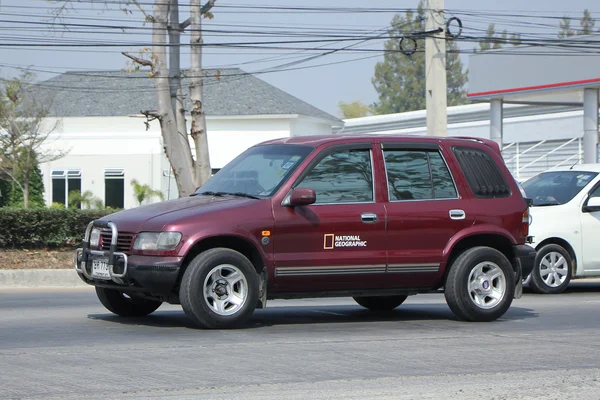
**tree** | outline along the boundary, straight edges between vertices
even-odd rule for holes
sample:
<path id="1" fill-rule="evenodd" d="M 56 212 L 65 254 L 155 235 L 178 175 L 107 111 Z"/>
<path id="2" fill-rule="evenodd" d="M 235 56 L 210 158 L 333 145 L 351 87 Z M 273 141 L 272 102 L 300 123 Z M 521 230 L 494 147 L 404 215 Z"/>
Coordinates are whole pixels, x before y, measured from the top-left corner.
<path id="1" fill-rule="evenodd" d="M 144 201 L 155 196 L 159 198 L 162 202 L 164 200 L 164 196 L 161 191 L 152 189 L 148 184 L 141 185 L 137 180 L 133 179 L 131 182 L 132 186 L 133 186 L 134 194 L 139 205 L 141 206 Z"/>
<path id="2" fill-rule="evenodd" d="M 149 77 L 155 81 L 157 109 L 143 111 L 149 120 L 159 120 L 166 154 L 174 174 L 180 196 L 187 196 L 210 177 L 211 173 L 203 99 L 202 44 L 202 18 L 213 18 L 211 10 L 217 0 L 208 0 L 203 6 L 201 0 L 190 0 L 190 18 L 183 22 L 179 22 L 179 0 L 154 0 L 152 14 L 145 12 L 142 3 L 135 0 L 120 0 L 125 8 L 133 4 L 145 15 L 146 20 L 152 24 L 152 47 L 147 57 L 145 52 L 140 56 L 124 53 L 137 67 L 150 67 Z M 182 80 L 183 74 L 180 68 L 180 40 L 182 32 L 189 28 L 190 34 L 190 69 L 187 77 L 190 81 L 191 119 L 191 128 L 188 135 L 183 98 Z M 195 152 L 195 158 L 191 155 L 190 137 L 193 141 Z M 63 6 L 56 11 L 58 16 L 67 8 Z M 59 0 L 66 5 L 74 0 Z"/>
<path id="3" fill-rule="evenodd" d="M 394 17 L 391 23 L 390 38 L 384 45 L 386 51 L 382 62 L 377 63 L 372 83 L 379 95 L 379 100 L 374 104 L 374 109 L 377 114 L 397 113 L 415 110 L 425 109 L 426 105 L 425 88 L 425 70 L 424 37 L 415 36 L 418 51 L 409 56 L 402 53 L 400 37 L 425 31 L 425 14 L 423 4 L 421 0 L 416 13 L 409 11 L 403 16 L 399 14 Z M 448 39 L 446 63 L 448 94 L 448 105 L 466 104 L 466 92 L 465 87 L 467 76 L 457 50 L 457 44 Z M 407 50 L 406 39 L 403 44 L 405 50 Z"/>
<path id="4" fill-rule="evenodd" d="M 583 35 L 589 35 L 593 33 L 593 29 L 595 24 L 595 20 L 593 19 L 589 10 L 585 8 L 584 13 L 584 15 L 580 21 L 581 27 L 581 31 L 579 32 Z"/>
<path id="5" fill-rule="evenodd" d="M 103 209 L 105 208 L 102 200 L 94 196 L 92 192 L 88 190 L 82 193 L 79 191 L 74 190 L 69 192 L 68 196 L 68 200 L 69 208 L 82 208 L 93 209 L 91 208 L 99 209 Z"/>
<path id="6" fill-rule="evenodd" d="M 474 51 L 481 51 L 481 52 L 489 50 L 502 48 L 503 44 L 510 44 L 514 46 L 521 44 L 521 39 L 520 34 L 516 33 L 512 33 L 510 37 L 505 29 L 500 36 L 496 36 L 495 28 L 495 24 L 489 24 L 486 32 L 486 36 L 479 41 L 479 49 Z"/>
<path id="7" fill-rule="evenodd" d="M 45 207 L 44 194 L 44 187 L 42 175 L 36 158 L 34 161 L 29 181 L 29 207 Z M 6 206 L 23 207 L 24 203 L 24 196 L 18 185 L 12 181 L 8 181 L 7 202 Z M 15 175 L 15 177 L 23 186 L 24 184 L 22 173 L 18 171 Z"/>
<path id="8" fill-rule="evenodd" d="M 373 114 L 372 107 L 365 104 L 361 101 L 355 101 L 351 103 L 339 102 L 338 105 L 340 110 L 344 118 L 358 118 L 367 116 Z"/>
<path id="9" fill-rule="evenodd" d="M 485 37 L 479 41 L 479 51 L 486 51 L 492 49 L 497 49 L 501 47 L 503 42 L 505 44 L 507 34 L 505 30 L 500 38 L 496 38 L 495 28 L 495 24 L 491 23 L 493 24 L 489 24 Z"/>
<path id="10" fill-rule="evenodd" d="M 26 71 L 20 76 L 5 82 L 0 86 L 0 173 L 12 182 L 23 195 L 23 205 L 26 209 L 30 203 L 30 188 L 32 176 L 38 164 L 55 160 L 63 156 L 64 152 L 48 150 L 43 146 L 57 126 L 58 122 L 51 124 L 48 119 L 50 106 L 49 99 L 40 102 L 36 97 L 33 81 L 34 75 Z"/>
<path id="11" fill-rule="evenodd" d="M 575 35 L 575 31 L 571 29 L 571 20 L 569 17 L 565 16 L 561 19 L 560 26 L 560 31 L 558 34 L 558 38 L 562 39 L 571 37 L 571 36 Z"/>

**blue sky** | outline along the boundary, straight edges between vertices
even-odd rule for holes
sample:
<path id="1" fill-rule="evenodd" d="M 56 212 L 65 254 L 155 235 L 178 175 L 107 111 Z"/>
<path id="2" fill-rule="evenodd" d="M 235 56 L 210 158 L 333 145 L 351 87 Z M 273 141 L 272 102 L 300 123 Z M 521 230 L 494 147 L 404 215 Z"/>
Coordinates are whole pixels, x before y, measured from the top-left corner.
<path id="1" fill-rule="evenodd" d="M 143 27 L 141 13 L 133 8 L 126 13 L 113 4 L 105 5 L 84 3 L 75 5 L 62 20 L 52 19 L 53 2 L 40 0 L 0 0 L 0 16 L 2 31 L 0 43 L 38 43 L 43 40 L 54 42 L 83 39 L 144 44 L 150 44 L 150 30 Z M 234 27 L 230 25 L 251 25 L 288 27 L 296 32 L 302 29 L 327 29 L 331 30 L 356 29 L 375 32 L 388 26 L 394 14 L 390 12 L 333 14 L 329 13 L 267 12 L 233 7 L 237 5 L 248 6 L 267 5 L 271 6 L 370 7 L 395 9 L 414 8 L 419 2 L 415 0 L 375 0 L 368 2 L 353 0 L 330 0 L 326 2 L 315 0 L 233 0 L 229 1 L 217 0 L 218 4 L 232 7 L 216 8 L 214 12 L 215 18 L 204 26 L 219 30 L 234 29 L 258 30 L 266 28 Z M 334 62 L 340 64 L 280 72 L 261 74 L 260 78 L 334 115 L 339 115 L 337 102 L 359 100 L 368 104 L 377 100 L 377 95 L 371 83 L 375 64 L 383 58 L 376 53 L 355 52 L 329 55 L 297 66 L 302 67 Z M 485 29 L 490 22 L 496 22 L 497 28 L 515 32 L 550 35 L 558 31 L 559 19 L 517 18 L 506 15 L 512 13 L 523 15 L 561 17 L 567 14 L 578 20 L 587 7 L 598 20 L 596 28 L 600 30 L 600 7 L 597 0 L 505 0 L 501 1 L 481 0 L 446 0 L 444 8 L 461 14 L 462 23 L 468 28 Z M 63 47 L 29 48 L 21 45 L 11 49 L 3 48 L 0 52 L 0 73 L 2 77 L 10 77 L 20 72 L 18 68 L 29 67 L 42 79 L 67 70 L 116 70 L 126 67 L 128 61 L 119 53 L 124 50 L 133 51 L 141 47 L 129 46 L 118 48 L 73 48 Z M 237 66 L 251 73 L 317 53 L 296 50 L 274 51 L 235 49 L 226 50 L 210 48 L 205 51 L 204 67 L 218 67 Z M 128 27 L 129 29 L 100 34 L 83 34 L 79 32 L 70 32 L 59 25 L 51 29 L 44 23 L 61 21 L 79 24 L 108 24 Z M 227 38 L 221 33 L 205 37 L 205 43 L 253 39 L 237 36 Z M 372 41 L 356 47 L 364 49 L 382 49 L 383 41 Z M 352 42 L 330 44 L 323 43 L 323 49 L 342 47 Z M 42 22 L 40 26 L 6 21 Z M 187 56 L 183 55 L 182 66 L 188 66 Z M 316 48 L 321 43 L 309 45 Z M 464 60 L 468 68 L 468 56 Z M 256 40 L 277 40 L 261 38 Z M 469 43 L 466 48 L 475 47 Z M 575 28 L 580 25 L 574 21 Z M 368 59 L 356 59 L 373 56 Z M 469 16 L 464 13 L 477 14 Z"/>

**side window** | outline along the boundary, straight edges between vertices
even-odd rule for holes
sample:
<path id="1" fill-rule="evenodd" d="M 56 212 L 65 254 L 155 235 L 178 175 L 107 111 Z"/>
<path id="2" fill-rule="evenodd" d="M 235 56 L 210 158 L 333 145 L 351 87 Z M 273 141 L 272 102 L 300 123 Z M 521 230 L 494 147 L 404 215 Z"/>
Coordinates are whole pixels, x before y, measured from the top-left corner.
<path id="1" fill-rule="evenodd" d="M 430 152 L 429 156 L 434 192 L 435 199 L 453 198 L 457 198 L 457 191 L 449 170 L 444 160 L 439 152 Z"/>
<path id="2" fill-rule="evenodd" d="M 455 186 L 449 171 L 439 152 L 419 150 L 384 150 L 384 156 L 386 168 L 390 201 L 407 200 L 444 199 L 458 198 Z"/>
<path id="3" fill-rule="evenodd" d="M 390 200 L 410 200 L 429 199 L 433 198 L 433 193 L 431 179 L 427 157 L 427 152 L 421 151 L 389 150 L 391 151 L 384 151 L 388 182 L 388 188 Z"/>
<path id="4" fill-rule="evenodd" d="M 362 150 L 344 150 L 336 151 L 326 156 L 309 172 L 297 187 L 313 189 L 316 193 L 316 204 L 339 203 L 369 202 L 374 200 L 372 165 L 371 160 L 371 151 L 366 149 Z"/>
<path id="5" fill-rule="evenodd" d="M 590 194 L 589 198 L 596 197 L 600 197 L 600 186 L 597 186 Z"/>
<path id="6" fill-rule="evenodd" d="M 479 149 L 467 147 L 454 147 L 453 151 L 467 180 L 470 187 L 477 198 L 495 198 L 508 197 L 512 194 L 510 188 L 498 166 L 487 152 Z"/>

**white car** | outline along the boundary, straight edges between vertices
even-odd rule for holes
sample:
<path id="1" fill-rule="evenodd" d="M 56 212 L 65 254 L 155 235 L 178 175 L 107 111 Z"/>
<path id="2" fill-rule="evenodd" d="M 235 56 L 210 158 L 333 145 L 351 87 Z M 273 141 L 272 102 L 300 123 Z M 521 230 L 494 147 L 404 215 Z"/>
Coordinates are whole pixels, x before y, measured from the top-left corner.
<path id="1" fill-rule="evenodd" d="M 534 201 L 530 211 L 531 218 L 530 233 L 533 238 L 532 246 L 536 248 L 537 254 L 533 271 L 524 281 L 536 292 L 554 294 L 563 292 L 572 278 L 600 277 L 600 164 L 584 164 L 575 166 L 550 170 L 536 175 L 523 183 L 522 187 L 528 197 Z"/>

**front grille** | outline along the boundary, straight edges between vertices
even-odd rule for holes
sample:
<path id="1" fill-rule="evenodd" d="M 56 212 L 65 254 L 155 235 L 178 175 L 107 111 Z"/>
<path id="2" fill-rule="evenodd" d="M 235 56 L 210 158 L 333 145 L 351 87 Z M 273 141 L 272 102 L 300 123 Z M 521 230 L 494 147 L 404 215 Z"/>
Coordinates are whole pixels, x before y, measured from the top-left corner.
<path id="1" fill-rule="evenodd" d="M 126 232 L 119 232 L 117 242 L 117 251 L 126 253 L 130 252 L 132 245 L 133 238 L 134 234 Z M 103 229 L 101 232 L 101 237 L 100 244 L 102 250 L 109 250 L 112 237 L 112 233 L 110 229 Z"/>

